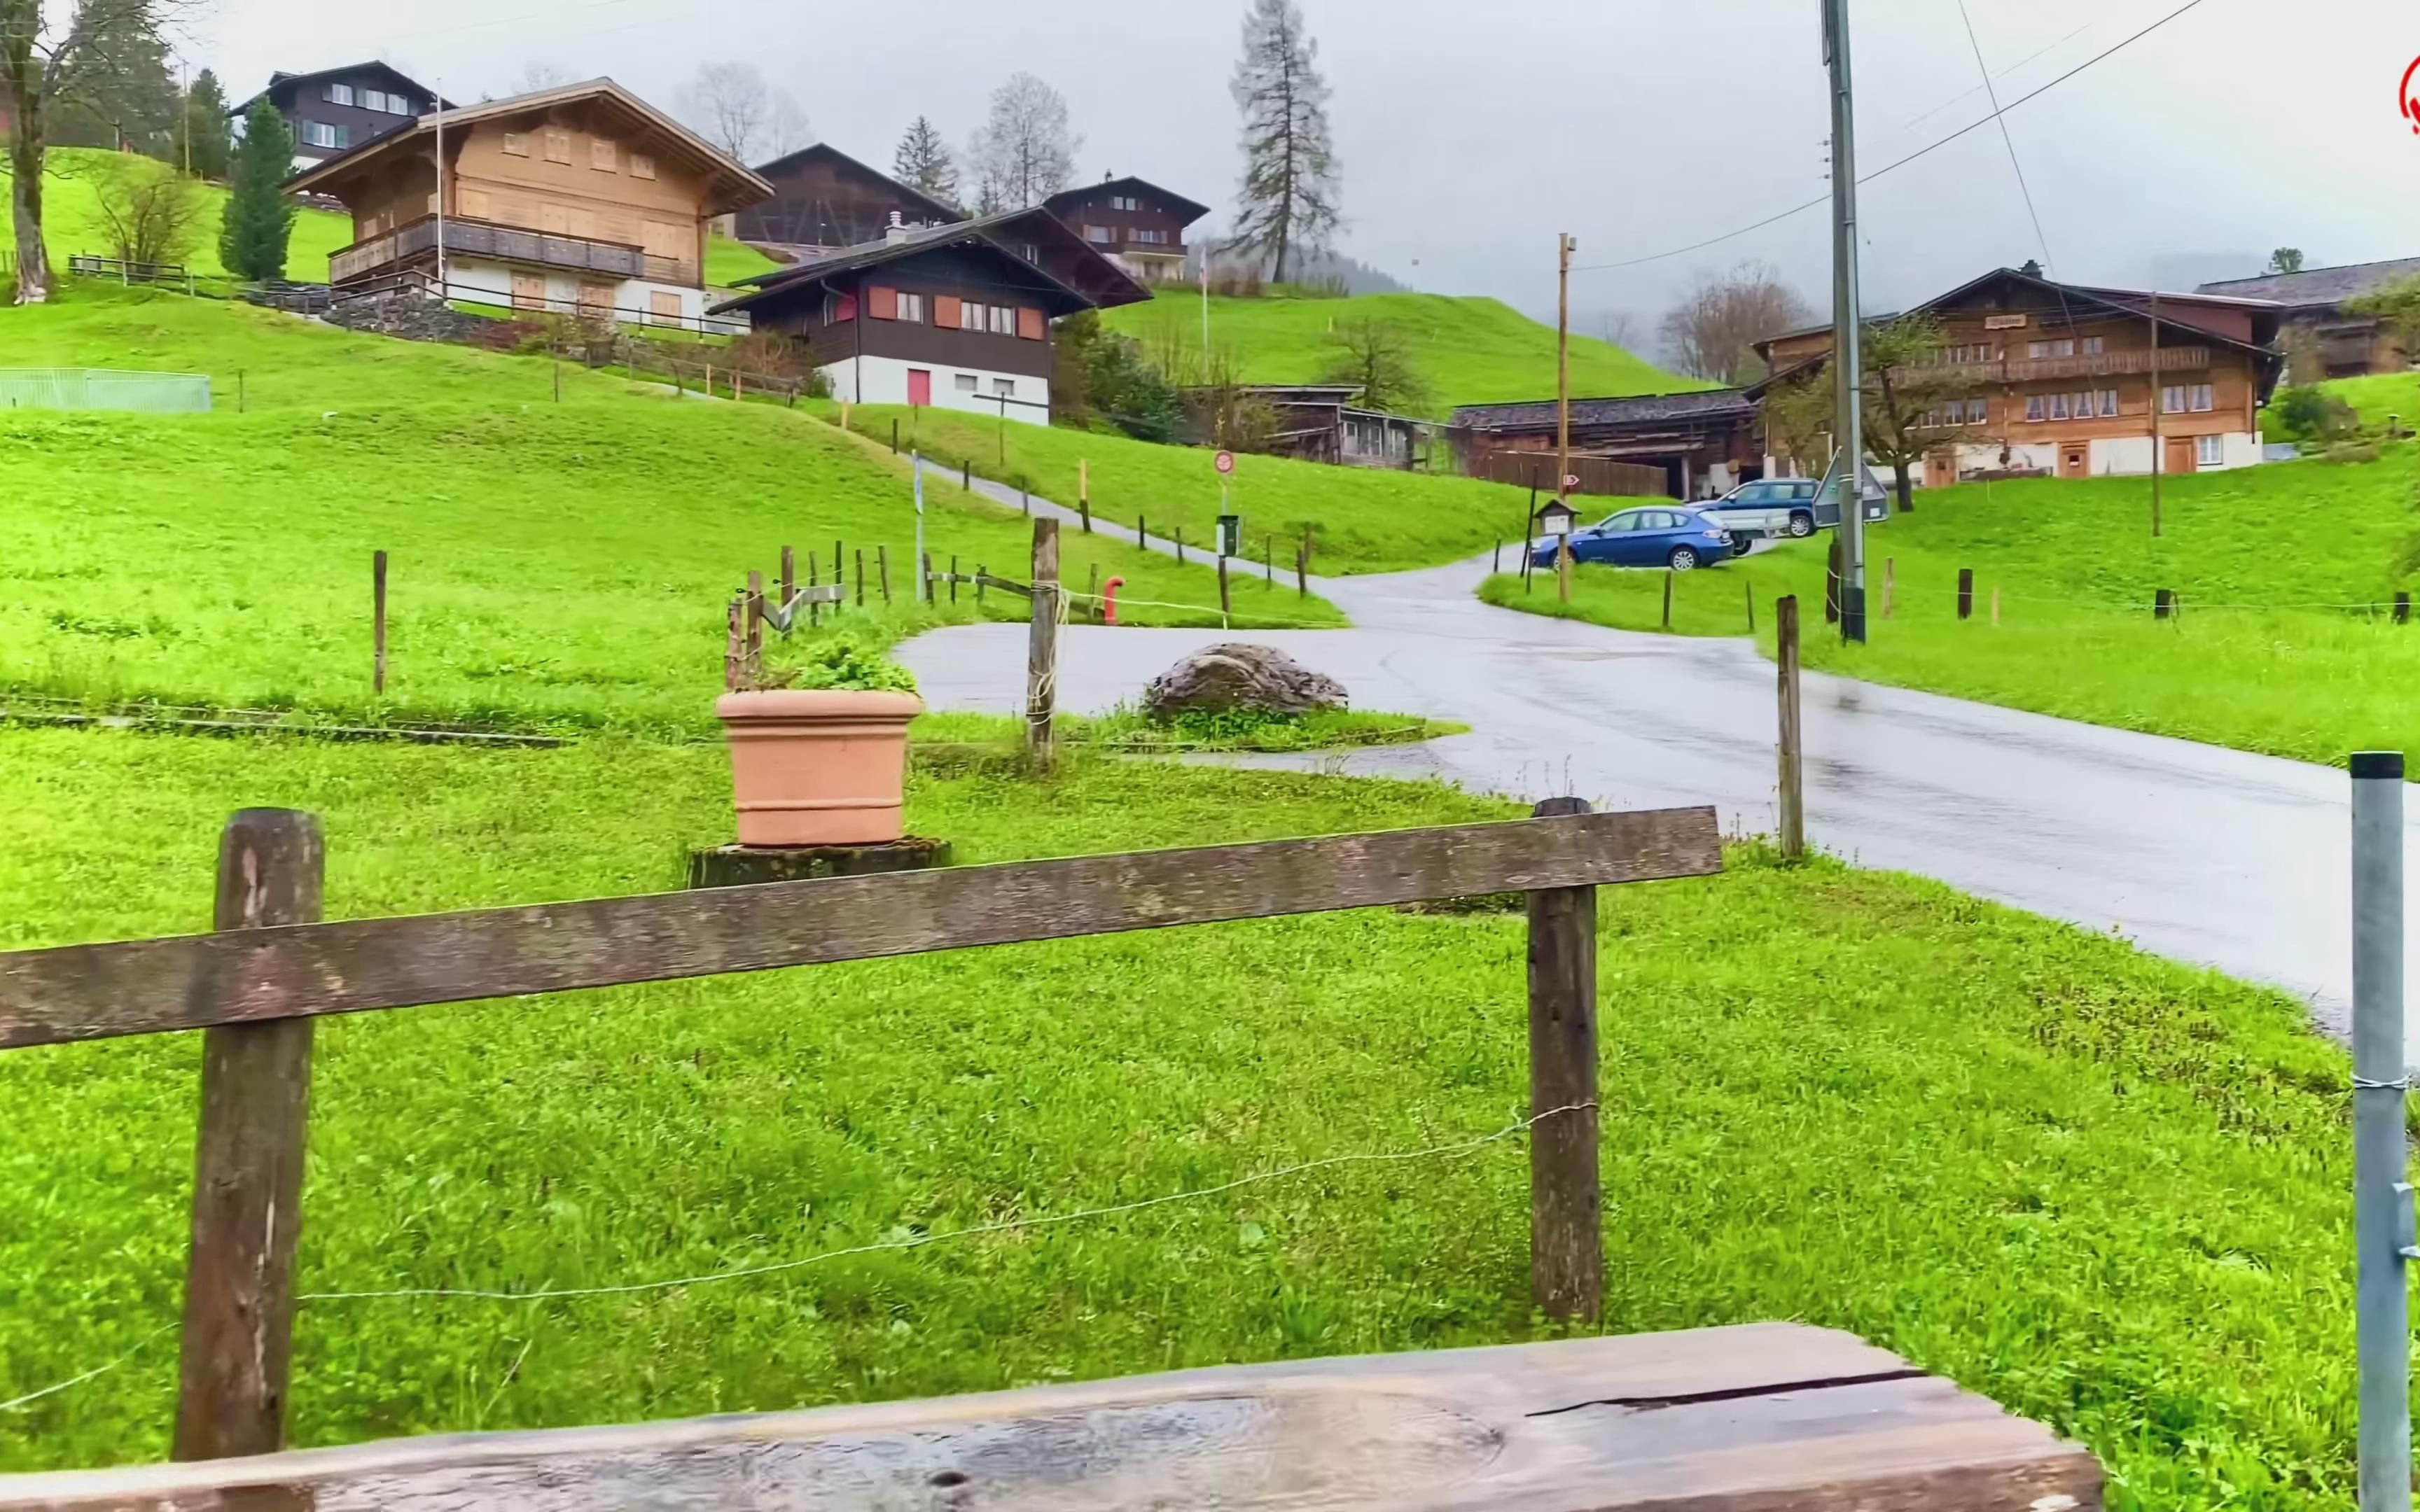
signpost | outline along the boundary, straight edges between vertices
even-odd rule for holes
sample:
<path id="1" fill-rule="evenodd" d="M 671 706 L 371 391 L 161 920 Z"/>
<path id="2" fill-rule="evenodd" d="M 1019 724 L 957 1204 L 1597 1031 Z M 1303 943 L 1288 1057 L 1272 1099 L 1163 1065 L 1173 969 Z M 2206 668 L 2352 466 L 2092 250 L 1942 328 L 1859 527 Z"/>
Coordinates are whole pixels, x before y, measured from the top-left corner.
<path id="1" fill-rule="evenodd" d="M 1556 541 L 1559 601 L 1569 603 L 1572 558 L 1570 540 L 1575 511 L 1558 498 L 1538 509 L 1536 518 L 1540 532 Z"/>
<path id="2" fill-rule="evenodd" d="M 1223 558 L 1240 554 L 1240 517 L 1230 512 L 1229 483 L 1235 467 L 1235 457 L 1232 451 L 1222 448 L 1215 453 L 1214 467 L 1219 478 L 1220 499 L 1216 543 L 1217 555 L 1221 559 L 1220 570 L 1223 583 L 1224 570 Z"/>

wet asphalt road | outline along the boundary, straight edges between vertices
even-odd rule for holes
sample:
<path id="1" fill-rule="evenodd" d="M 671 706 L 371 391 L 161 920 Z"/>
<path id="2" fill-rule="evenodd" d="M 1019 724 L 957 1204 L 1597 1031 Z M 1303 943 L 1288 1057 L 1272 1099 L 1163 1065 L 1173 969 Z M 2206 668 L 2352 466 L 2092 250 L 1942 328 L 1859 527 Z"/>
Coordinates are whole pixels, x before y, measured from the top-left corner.
<path id="1" fill-rule="evenodd" d="M 1859 864 L 1918 872 L 1988 898 L 2131 938 L 2150 950 L 2281 987 L 2308 1000 L 2320 1026 L 2341 1036 L 2350 1002 L 2348 778 L 2337 770 L 1810 673 L 1804 682 L 1808 841 Z M 1351 630 L 1221 632 L 1068 626 L 1061 652 L 1061 707 L 1093 713 L 1135 698 L 1148 679 L 1192 649 L 1228 638 L 1273 643 L 1344 683 L 1356 706 L 1462 721 L 1472 733 L 1408 748 L 1252 760 L 1255 764 L 1436 778 L 1527 799 L 1575 793 L 1603 809 L 1714 803 L 1729 830 L 1775 829 L 1775 670 L 1745 642 L 1637 634 L 1498 609 L 1473 598 L 1484 562 L 1402 574 L 1316 582 L 1355 622 Z M 1017 712 L 1028 633 L 1021 625 L 990 625 L 938 630 L 911 640 L 902 652 L 936 708 Z"/>

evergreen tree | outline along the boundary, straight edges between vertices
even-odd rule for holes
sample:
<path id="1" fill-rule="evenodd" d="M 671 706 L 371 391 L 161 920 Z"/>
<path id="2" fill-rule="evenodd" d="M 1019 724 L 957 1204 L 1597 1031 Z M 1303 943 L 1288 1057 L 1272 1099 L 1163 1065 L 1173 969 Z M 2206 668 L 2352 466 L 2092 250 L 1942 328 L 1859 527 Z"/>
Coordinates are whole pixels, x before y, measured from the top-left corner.
<path id="1" fill-rule="evenodd" d="M 943 137 L 922 114 L 908 127 L 894 154 L 893 176 L 902 182 L 944 204 L 957 206 L 958 176 L 955 162 Z"/>
<path id="2" fill-rule="evenodd" d="M 1243 116 L 1244 174 L 1234 231 L 1226 247 L 1267 258 L 1273 280 L 1283 281 L 1304 253 L 1323 250 L 1340 221 L 1336 204 L 1336 167 L 1326 107 L 1328 88 L 1316 68 L 1316 43 L 1306 35 L 1303 18 L 1294 0 L 1255 0 L 1243 28 L 1243 49 L 1230 89 Z"/>
<path id="3" fill-rule="evenodd" d="M 283 278 L 295 207 L 281 187 L 291 172 L 294 148 L 290 131 L 266 97 L 256 101 L 246 116 L 242 138 L 233 150 L 230 194 L 225 212 L 221 240 L 221 262 L 232 274 L 247 281 L 265 282 Z"/>
<path id="4" fill-rule="evenodd" d="M 205 68 L 193 78 L 178 118 L 172 150 L 174 162 L 178 167 L 204 179 L 224 180 L 229 173 L 232 147 L 227 102 L 223 89 L 213 71 Z"/>

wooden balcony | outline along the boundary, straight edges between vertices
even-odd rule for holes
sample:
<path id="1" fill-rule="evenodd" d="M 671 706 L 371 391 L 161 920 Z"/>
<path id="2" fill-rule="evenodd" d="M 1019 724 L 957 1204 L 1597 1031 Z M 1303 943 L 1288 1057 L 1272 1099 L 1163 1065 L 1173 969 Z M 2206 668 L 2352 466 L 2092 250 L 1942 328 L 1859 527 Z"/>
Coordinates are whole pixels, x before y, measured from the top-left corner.
<path id="1" fill-rule="evenodd" d="M 694 262 L 649 255 L 638 246 L 448 216 L 442 225 L 444 250 L 449 256 L 475 256 L 599 275 L 613 280 L 638 279 L 674 285 L 695 285 L 701 281 Z M 418 259 L 432 257 L 438 245 L 439 223 L 430 215 L 339 250 L 330 257 L 331 285 L 340 285 L 396 270 Z"/>
<path id="2" fill-rule="evenodd" d="M 1978 363 L 1944 363 L 1943 369 L 1962 381 L 1985 384 L 2143 374 L 2152 372 L 2152 352 L 2148 348 L 2059 358 L 2015 359 Z M 2158 352 L 2158 371 L 2164 374 L 2209 368 L 2211 351 L 2202 347 L 2164 347 Z"/>

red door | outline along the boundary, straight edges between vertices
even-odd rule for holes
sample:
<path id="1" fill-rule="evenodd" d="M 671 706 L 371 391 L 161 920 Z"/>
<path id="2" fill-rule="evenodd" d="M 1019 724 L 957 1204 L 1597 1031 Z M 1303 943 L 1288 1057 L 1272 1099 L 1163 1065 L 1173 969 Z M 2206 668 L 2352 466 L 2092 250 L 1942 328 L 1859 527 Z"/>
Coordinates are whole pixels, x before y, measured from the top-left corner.
<path id="1" fill-rule="evenodd" d="M 929 370 L 910 369 L 908 374 L 908 402 L 912 407 L 929 407 L 931 403 L 931 374 Z"/>

